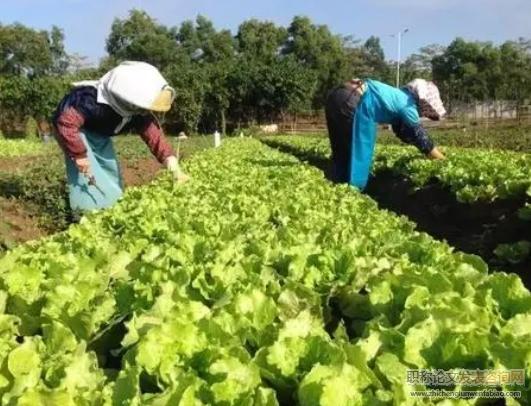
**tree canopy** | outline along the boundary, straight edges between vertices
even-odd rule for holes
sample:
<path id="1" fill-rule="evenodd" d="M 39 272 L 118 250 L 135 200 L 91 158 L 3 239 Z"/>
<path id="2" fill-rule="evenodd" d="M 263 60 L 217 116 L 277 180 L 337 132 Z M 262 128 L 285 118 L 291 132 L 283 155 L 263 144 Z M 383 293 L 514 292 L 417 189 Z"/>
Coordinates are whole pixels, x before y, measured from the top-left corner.
<path id="1" fill-rule="evenodd" d="M 125 59 L 145 61 L 158 67 L 177 91 L 175 106 L 167 118 L 172 130 L 183 129 L 188 132 L 232 129 L 250 124 L 269 121 L 292 115 L 321 109 L 329 90 L 352 77 L 378 79 L 394 85 L 396 64 L 387 60 L 379 38 L 372 36 L 363 41 L 350 36 L 337 35 L 327 26 L 313 23 L 307 16 L 295 16 L 286 28 L 273 22 L 253 19 L 242 22 L 236 32 L 216 28 L 212 21 L 201 15 L 173 26 L 163 25 L 144 11 L 134 9 L 124 18 L 115 18 L 105 44 L 106 55 L 97 66 L 88 66 L 83 55 L 66 53 L 63 30 L 55 26 L 48 31 L 32 29 L 21 24 L 0 25 L 0 127 L 15 116 L 22 120 L 29 116 L 40 118 L 49 117 L 73 80 L 96 78 Z M 522 38 L 497 45 L 489 42 L 472 42 L 457 38 L 447 46 L 430 43 L 401 63 L 402 84 L 416 77 L 432 79 L 438 84 L 445 101 L 480 101 L 492 99 L 527 100 L 531 95 L 531 40 Z"/>

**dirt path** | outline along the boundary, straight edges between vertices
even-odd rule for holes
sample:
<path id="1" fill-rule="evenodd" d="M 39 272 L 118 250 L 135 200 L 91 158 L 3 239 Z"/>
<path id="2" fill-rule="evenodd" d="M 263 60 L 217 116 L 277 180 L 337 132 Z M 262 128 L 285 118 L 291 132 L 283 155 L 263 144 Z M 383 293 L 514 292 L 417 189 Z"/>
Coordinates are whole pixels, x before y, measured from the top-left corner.
<path id="1" fill-rule="evenodd" d="M 0 198 L 0 250 L 11 247 L 22 242 L 32 241 L 41 238 L 47 234 L 39 225 L 39 221 L 37 217 L 29 213 L 22 203 L 16 200 Z"/>
<path id="2" fill-rule="evenodd" d="M 497 200 L 493 202 L 459 203 L 451 191 L 437 183 L 429 184 L 414 192 L 414 187 L 408 180 L 390 173 L 382 172 L 370 180 L 366 193 L 378 202 L 380 207 L 408 217 L 417 224 L 417 228 L 440 240 L 445 240 L 457 250 L 480 256 L 489 264 L 491 269 L 517 273 L 522 279 L 527 287 L 531 287 L 531 276 L 528 271 L 531 267 L 531 257 L 519 264 L 510 264 L 502 262 L 493 254 L 498 244 L 507 243 L 513 244 L 522 241 L 531 241 L 531 228 L 529 223 L 518 218 L 518 210 L 525 205 L 525 199 Z"/>
<path id="3" fill-rule="evenodd" d="M 152 181 L 157 177 L 163 167 L 153 158 L 139 160 L 133 163 L 123 159 L 120 162 L 122 174 L 126 187 L 143 185 Z"/>

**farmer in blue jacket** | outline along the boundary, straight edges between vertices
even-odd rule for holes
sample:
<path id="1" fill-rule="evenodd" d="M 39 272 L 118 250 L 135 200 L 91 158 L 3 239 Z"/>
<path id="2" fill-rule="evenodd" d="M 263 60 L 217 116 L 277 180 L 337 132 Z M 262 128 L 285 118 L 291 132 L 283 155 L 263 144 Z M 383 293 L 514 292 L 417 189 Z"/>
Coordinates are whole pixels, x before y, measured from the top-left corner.
<path id="1" fill-rule="evenodd" d="M 421 79 L 416 79 L 401 89 L 390 86 L 376 80 L 352 80 L 333 90 L 328 97 L 325 110 L 332 155 L 334 181 L 341 183 L 348 183 L 362 190 L 366 187 L 372 163 L 375 145 L 377 124 L 391 124 L 394 132 L 403 142 L 414 145 L 425 155 L 434 159 L 444 159 L 444 155 L 438 149 L 427 133 L 421 122 L 421 116 L 434 120 L 440 120 L 446 113 L 437 88 L 434 83 Z"/>

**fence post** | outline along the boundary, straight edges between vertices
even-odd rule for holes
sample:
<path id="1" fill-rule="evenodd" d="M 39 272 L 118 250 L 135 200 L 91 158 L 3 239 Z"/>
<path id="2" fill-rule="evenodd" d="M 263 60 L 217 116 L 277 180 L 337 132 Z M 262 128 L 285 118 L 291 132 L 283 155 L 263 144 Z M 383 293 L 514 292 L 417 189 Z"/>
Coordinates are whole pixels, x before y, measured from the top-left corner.
<path id="1" fill-rule="evenodd" d="M 486 130 L 488 130 L 489 126 L 490 110 L 490 104 L 491 103 L 487 104 L 487 108 L 486 125 Z"/>

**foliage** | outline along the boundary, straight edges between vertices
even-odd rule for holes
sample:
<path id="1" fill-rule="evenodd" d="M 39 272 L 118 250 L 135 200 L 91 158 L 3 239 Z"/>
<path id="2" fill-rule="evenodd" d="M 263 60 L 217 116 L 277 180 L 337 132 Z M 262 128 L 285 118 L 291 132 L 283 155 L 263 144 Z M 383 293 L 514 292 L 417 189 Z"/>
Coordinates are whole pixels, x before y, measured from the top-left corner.
<path id="1" fill-rule="evenodd" d="M 322 179 L 320 172 L 254 141 L 236 140 L 192 158 L 186 165 L 194 180 L 182 186 L 165 177 L 150 187 L 133 189 L 112 209 L 88 216 L 78 225 L 46 241 L 18 248 L 0 259 L 0 281 L 3 287 L 3 324 L 0 356 L 5 366 L 0 394 L 6 402 L 20 404 L 111 405 L 127 404 L 170 405 L 176 404 L 257 405 L 416 404 L 407 392 L 426 388 L 406 385 L 406 368 L 439 369 L 461 368 L 498 369 L 524 368 L 530 378 L 525 356 L 530 351 L 529 326 L 531 295 L 517 277 L 500 274 L 489 275 L 487 267 L 476 257 L 453 253 L 450 247 L 416 231 L 406 219 L 379 210 L 374 202 L 348 187 L 335 187 Z M 521 387 L 524 403 L 530 395 Z"/>
<path id="2" fill-rule="evenodd" d="M 349 68 L 345 50 L 342 46 L 342 37 L 332 34 L 327 26 L 312 24 L 309 18 L 296 15 L 288 28 L 288 37 L 282 49 L 282 53 L 286 55 L 292 55 L 300 63 L 304 66 L 312 70 L 317 74 L 318 84 L 316 91 L 313 95 L 313 106 L 319 108 L 323 105 L 326 97 L 330 89 L 342 83 L 348 78 L 347 73 Z"/>
<path id="3" fill-rule="evenodd" d="M 125 59 L 149 62 L 160 68 L 178 92 L 174 110 L 168 115 L 168 123 L 172 131 L 211 132 L 217 129 L 224 133 L 253 125 L 278 121 L 287 116 L 321 110 L 329 90 L 353 77 L 377 79 L 395 84 L 395 62 L 387 61 L 379 37 L 371 36 L 363 42 L 350 36 L 335 35 L 327 25 L 316 24 L 306 17 L 297 15 L 285 28 L 272 22 L 250 19 L 242 22 L 235 33 L 225 29 L 217 29 L 209 19 L 202 15 L 175 25 L 163 25 L 144 11 L 133 9 L 126 17 L 114 19 L 105 46 L 107 54 L 96 68 L 87 66 L 84 56 L 65 52 L 63 32 L 56 26 L 49 31 L 37 31 L 19 24 L 0 26 L 0 125 L 6 134 L 10 133 L 12 120 L 22 124 L 29 115 L 40 121 L 47 119 L 68 88 L 70 82 L 81 79 L 96 79 Z M 436 80 L 450 113 L 456 101 L 512 100 L 519 112 L 531 95 L 531 46 L 528 40 L 507 41 L 501 44 L 470 42 L 458 37 L 447 46 L 431 43 L 409 57 L 401 66 L 401 84 L 418 77 Z"/>
<path id="4" fill-rule="evenodd" d="M 387 146 L 378 153 L 375 163 L 375 171 L 382 169 L 389 169 L 412 180 L 416 185 L 421 186 L 433 179 L 450 188 L 460 202 L 473 202 L 479 200 L 493 200 L 498 199 L 521 198 L 525 197 L 527 189 L 531 187 L 531 160 L 529 155 L 502 151 L 489 151 L 477 149 L 444 149 L 448 159 L 443 162 L 426 159 L 412 148 L 396 147 Z"/>
<path id="5" fill-rule="evenodd" d="M 115 61 L 124 60 L 136 60 L 148 62 L 161 69 L 170 65 L 178 61 L 179 50 L 175 38 L 176 33 L 172 30 L 154 21 L 148 14 L 143 11 L 137 10 L 132 10 L 127 19 L 122 19 L 116 18 L 112 24 L 111 31 L 107 40 L 106 47 L 108 53 Z"/>
<path id="6" fill-rule="evenodd" d="M 421 189 L 426 186 L 439 185 L 453 193 L 457 202 L 471 204 L 478 202 L 489 202 L 507 199 L 517 202 L 509 212 L 523 220 L 531 220 L 531 160 L 528 154 L 524 154 L 506 151 L 491 151 L 478 149 L 444 148 L 447 158 L 443 161 L 428 160 L 412 147 L 387 145 L 378 145 L 372 168 L 372 174 L 376 177 L 381 174 L 392 173 L 400 178 L 408 179 L 413 185 L 413 189 Z M 329 141 L 323 137 L 276 136 L 267 138 L 266 143 L 271 146 L 294 152 L 296 156 L 314 163 L 328 161 L 330 154 Z M 492 247 L 485 243 L 485 250 L 504 264 L 515 265 L 522 263 L 529 257 L 529 241 L 518 241 L 510 244 L 505 243 L 496 246 L 499 240 Z M 501 222 L 507 217 L 497 214 L 497 221 Z M 488 229 L 483 223 L 484 233 L 488 234 Z"/>
<path id="7" fill-rule="evenodd" d="M 364 57 L 365 55 L 366 70 L 365 74 L 370 78 L 394 83 L 391 77 L 390 68 L 386 61 L 384 52 L 379 37 L 371 36 L 365 43 L 363 47 Z"/>
<path id="8" fill-rule="evenodd" d="M 45 120 L 49 119 L 56 108 L 61 99 L 69 88 L 66 80 L 48 76 L 32 78 L 21 76 L 11 76 L 9 77 L 0 77 L 0 123 L 6 130 L 6 136 L 10 134 L 14 129 L 13 118 L 17 119 L 23 123 L 27 122 L 27 117 L 32 117 L 37 120 Z"/>
<path id="9" fill-rule="evenodd" d="M 502 260 L 512 264 L 517 264 L 522 262 L 528 257 L 531 252 L 531 243 L 527 241 L 520 241 L 514 244 L 501 244 L 495 249 L 494 254 Z"/>
<path id="10" fill-rule="evenodd" d="M 50 32 L 44 30 L 38 31 L 27 27 L 19 23 L 8 25 L 0 26 L 0 75 L 5 75 L 28 76 L 32 77 L 46 75 L 58 75 L 63 74 L 66 70 L 67 57 L 64 45 L 64 35 L 62 31 L 59 27 L 54 26 Z"/>
<path id="11" fill-rule="evenodd" d="M 29 158 L 15 168 L 0 169 L 0 197 L 14 198 L 25 204 L 29 212 L 38 217 L 42 226 L 50 232 L 54 232 L 65 229 L 72 221 L 73 216 L 68 205 L 64 164 L 64 158 L 53 139 L 50 144 L 45 144 L 23 140 L 0 140 L 0 158 L 28 156 Z M 154 159 L 147 146 L 142 142 L 138 136 L 121 136 L 115 138 L 115 144 L 118 156 L 122 163 L 132 167 L 136 166 L 139 160 Z M 187 158 L 200 150 L 211 147 L 213 143 L 208 140 L 196 137 L 192 137 L 184 141 L 179 141 L 173 138 L 168 139 L 181 158 Z"/>
<path id="12" fill-rule="evenodd" d="M 52 232 L 63 230 L 67 227 L 71 220 L 71 215 L 67 199 L 67 194 L 65 182 L 66 178 L 65 174 L 64 163 L 55 150 L 55 152 L 42 157 L 37 157 L 28 162 L 19 170 L 0 170 L 0 196 L 8 198 L 13 198 L 25 203 L 29 212 L 36 215 L 40 220 L 42 226 Z"/>
<path id="13" fill-rule="evenodd" d="M 25 136 L 33 139 L 38 138 L 39 134 L 39 130 L 37 121 L 32 117 L 28 117 L 25 124 Z"/>
<path id="14" fill-rule="evenodd" d="M 448 159 L 442 161 L 427 159 L 413 147 L 386 145 L 377 145 L 375 157 L 372 168 L 373 174 L 382 171 L 390 171 L 410 179 L 416 186 L 420 187 L 434 180 L 449 188 L 460 202 L 491 201 L 497 199 L 526 198 L 526 194 L 531 187 L 531 157 L 527 154 L 517 153 L 510 151 L 493 151 L 478 149 L 443 148 Z M 309 157 L 317 157 L 327 159 L 330 155 L 329 141 L 325 137 L 275 136 L 268 139 L 268 145 L 287 145 L 295 148 Z"/>
<path id="15" fill-rule="evenodd" d="M 203 109 L 206 90 L 205 86 L 206 82 L 206 77 L 205 72 L 201 68 L 195 69 L 190 61 L 179 66 L 172 66 L 165 71 L 166 76 L 176 91 L 175 108 L 168 114 L 169 124 L 173 124 L 176 128 L 182 129 L 187 133 L 193 133 L 197 132 Z"/>
<path id="16" fill-rule="evenodd" d="M 531 127 L 528 125 L 520 126 L 494 126 L 488 129 L 481 127 L 469 127 L 450 129 L 428 129 L 430 135 L 437 144 L 447 147 L 472 148 L 479 148 L 493 150 L 509 150 L 519 152 L 531 152 Z M 380 131 L 378 142 L 384 144 L 402 144 L 402 141 L 391 131 Z"/>
<path id="17" fill-rule="evenodd" d="M 473 42 L 468 42 L 461 38 L 457 38 L 443 52 L 432 59 L 433 73 L 434 80 L 440 84 L 443 97 L 448 100 L 472 101 L 476 100 L 497 99 L 516 100 L 520 102 L 531 96 L 531 77 L 529 73 L 529 66 L 531 66 L 531 48 L 527 42 L 522 40 L 518 42 L 508 41 L 499 46 L 495 46 L 491 43 Z"/>
<path id="18" fill-rule="evenodd" d="M 35 141 L 19 140 L 12 140 L 4 139 L 0 138 L 0 158 L 8 158 L 29 155 L 43 154 L 49 149 L 46 145 L 40 142 Z"/>

